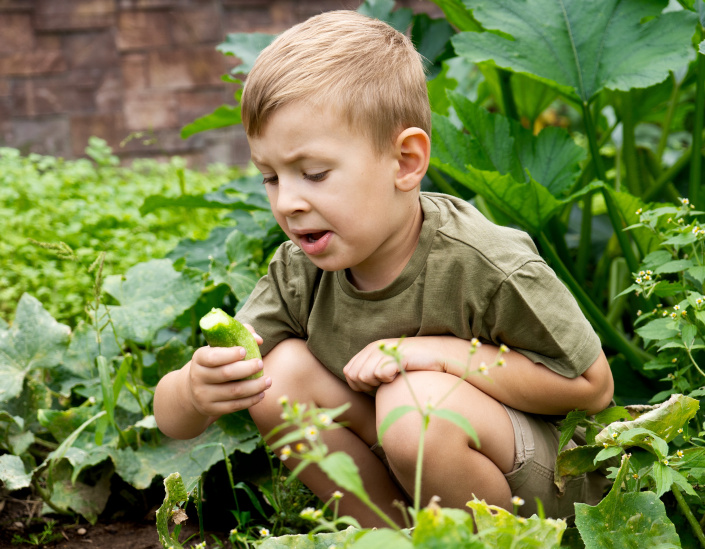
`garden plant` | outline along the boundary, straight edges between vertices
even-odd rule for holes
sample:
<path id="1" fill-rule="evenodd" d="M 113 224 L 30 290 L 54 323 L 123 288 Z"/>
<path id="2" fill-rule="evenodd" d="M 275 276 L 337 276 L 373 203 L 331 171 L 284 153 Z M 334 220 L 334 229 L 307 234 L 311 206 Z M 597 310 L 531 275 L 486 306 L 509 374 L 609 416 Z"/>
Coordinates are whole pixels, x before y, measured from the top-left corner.
<path id="1" fill-rule="evenodd" d="M 125 168 L 103 141 L 91 140 L 85 160 L 71 161 L 0 148 L 0 412 L 0 480 L 2 493 L 29 491 L 43 500 L 46 514 L 97 522 L 120 481 L 131 495 L 164 484 L 165 497 L 154 527 L 163 546 L 280 547 L 705 547 L 705 419 L 699 403 L 705 395 L 705 211 L 703 140 L 705 103 L 705 0 L 435 0 L 445 16 L 437 19 L 395 7 L 392 0 L 367 0 L 358 9 L 408 33 L 427 62 L 428 88 L 433 110 L 432 160 L 424 188 L 468 199 L 495 223 L 520 227 L 532 236 L 543 256 L 573 293 L 600 336 L 614 373 L 616 405 L 592 418 L 574 410 L 561 422 L 561 443 L 583 433 L 586 444 L 560 453 L 555 483 L 600 467 L 614 483 L 598 506 L 576 505 L 575 525 L 538 516 L 526 519 L 468 498 L 472 514 L 415 499 L 407 511 L 409 528 L 360 529 L 352 518 L 337 516 L 337 499 L 320 503 L 281 465 L 288 458 L 317 464 L 345 491 L 367 498 L 352 460 L 346 454 L 328 453 L 318 434 L 336 425 L 341 410 L 319 410 L 283 400 L 289 431 L 268 449 L 246 412 L 221 418 L 196 440 L 170 440 L 158 433 L 151 408 L 153 389 L 162 375 L 183 365 L 204 341 L 198 321 L 214 307 L 233 314 L 248 296 L 284 236 L 272 216 L 258 175 L 217 165 L 204 172 L 189 170 L 178 157 L 164 164 L 144 160 Z M 183 136 L 239 123 L 238 89 L 257 55 L 273 35 L 232 33 L 218 49 L 243 61 L 225 79 L 233 84 L 234 102 L 184 127 Z M 221 539 L 205 534 L 210 475 L 223 475 L 231 511 Z M 472 428 L 434 403 L 394 410 L 380 431 L 407 412 L 440 417 L 472 433 Z M 200 522 L 200 539 L 183 540 L 180 530 L 186 516 Z M 239 463 L 257 454 L 267 473 L 254 475 Z M 43 544 L 53 536 L 50 527 L 31 538 Z M 390 360 L 398 359 L 399 347 L 387 348 Z M 122 200 L 111 199 L 117 187 Z"/>

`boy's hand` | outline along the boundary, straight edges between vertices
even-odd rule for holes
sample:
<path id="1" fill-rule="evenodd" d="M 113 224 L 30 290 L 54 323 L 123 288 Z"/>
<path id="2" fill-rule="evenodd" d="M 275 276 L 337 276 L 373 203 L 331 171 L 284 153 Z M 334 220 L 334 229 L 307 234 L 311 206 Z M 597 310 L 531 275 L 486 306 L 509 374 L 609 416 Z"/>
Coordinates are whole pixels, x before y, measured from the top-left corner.
<path id="1" fill-rule="evenodd" d="M 354 391 L 369 392 L 383 383 L 388 383 L 394 380 L 399 373 L 400 369 L 409 370 L 420 370 L 445 371 L 445 366 L 441 358 L 443 354 L 432 339 L 428 337 L 410 337 L 402 340 L 396 339 L 386 339 L 377 341 L 368 345 L 350 360 L 343 370 L 348 384 Z M 381 344 L 389 347 L 398 346 L 401 360 L 400 364 L 391 356 L 380 349 Z"/>
<path id="2" fill-rule="evenodd" d="M 264 367 L 261 359 L 244 360 L 246 353 L 242 347 L 223 348 L 206 346 L 197 349 L 188 365 L 188 393 L 193 407 L 204 416 L 217 417 L 240 410 L 248 408 L 262 400 L 265 390 L 271 386 L 271 378 L 265 376 L 250 380 L 243 379 L 260 371 Z M 252 332 L 258 344 L 262 345 L 262 338 L 256 334 L 251 326 L 246 327 Z"/>

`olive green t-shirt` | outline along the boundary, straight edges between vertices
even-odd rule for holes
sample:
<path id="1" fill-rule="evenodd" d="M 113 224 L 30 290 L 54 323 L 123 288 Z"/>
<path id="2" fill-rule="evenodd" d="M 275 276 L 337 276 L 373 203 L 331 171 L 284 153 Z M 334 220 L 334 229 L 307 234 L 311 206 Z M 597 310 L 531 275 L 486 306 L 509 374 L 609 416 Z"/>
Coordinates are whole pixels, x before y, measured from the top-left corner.
<path id="1" fill-rule="evenodd" d="M 452 335 L 468 340 L 474 337 L 498 345 L 503 344 L 562 375 L 571 378 L 579 376 L 597 359 L 601 348 L 600 341 L 571 294 L 538 254 L 532 240 L 524 232 L 493 224 L 468 202 L 441 194 L 422 193 L 420 200 L 424 216 L 419 242 L 412 257 L 399 276 L 385 288 L 372 291 L 359 291 L 349 282 L 345 271 L 324 271 L 319 269 L 290 241 L 281 245 L 269 265 L 268 274 L 259 281 L 247 302 L 237 315 L 240 320 L 252 324 L 264 340 L 261 350 L 264 355 L 285 338 L 304 338 L 311 352 L 334 374 L 344 380 L 343 368 L 353 356 L 373 341 L 404 336 Z"/>

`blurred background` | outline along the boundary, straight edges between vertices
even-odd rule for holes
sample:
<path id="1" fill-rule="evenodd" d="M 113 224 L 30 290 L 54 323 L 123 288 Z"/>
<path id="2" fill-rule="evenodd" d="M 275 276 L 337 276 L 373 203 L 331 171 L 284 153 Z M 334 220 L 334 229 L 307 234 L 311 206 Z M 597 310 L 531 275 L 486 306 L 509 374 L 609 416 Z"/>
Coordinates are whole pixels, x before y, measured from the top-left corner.
<path id="1" fill-rule="evenodd" d="M 232 32 L 277 33 L 317 13 L 337 9 L 356 9 L 362 2 L 349 0 L 0 0 L 0 145 L 19 149 L 24 155 L 31 152 L 68 158 L 82 157 L 90 136 L 102 137 L 121 159 L 152 157 L 165 159 L 174 154 L 185 158 L 190 166 L 201 167 L 216 162 L 245 166 L 250 155 L 241 125 L 197 134 L 182 140 L 180 128 L 226 103 L 233 104 L 235 87 L 220 78 L 240 62 L 214 49 Z M 443 12 L 429 0 L 402 0 L 396 5 L 439 17 Z"/>

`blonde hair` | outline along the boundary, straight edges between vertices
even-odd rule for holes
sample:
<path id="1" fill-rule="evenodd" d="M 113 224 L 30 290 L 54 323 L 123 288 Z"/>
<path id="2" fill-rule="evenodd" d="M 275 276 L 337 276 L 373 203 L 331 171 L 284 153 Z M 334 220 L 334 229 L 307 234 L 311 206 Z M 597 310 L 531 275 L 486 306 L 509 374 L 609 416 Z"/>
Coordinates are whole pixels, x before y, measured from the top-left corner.
<path id="1" fill-rule="evenodd" d="M 261 135 L 268 120 L 278 108 L 296 101 L 303 101 L 309 104 L 331 106 L 337 109 L 351 127 L 370 137 L 374 148 L 379 154 L 390 149 L 398 133 L 409 127 L 418 127 L 431 134 L 431 118 L 424 70 L 421 58 L 408 38 L 385 23 L 351 11 L 339 10 L 317 15 L 287 30 L 260 54 L 247 78 L 241 101 L 243 125 L 248 136 L 257 137 Z"/>

